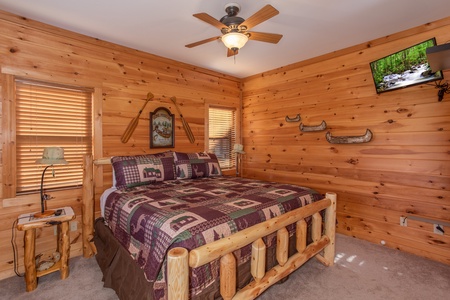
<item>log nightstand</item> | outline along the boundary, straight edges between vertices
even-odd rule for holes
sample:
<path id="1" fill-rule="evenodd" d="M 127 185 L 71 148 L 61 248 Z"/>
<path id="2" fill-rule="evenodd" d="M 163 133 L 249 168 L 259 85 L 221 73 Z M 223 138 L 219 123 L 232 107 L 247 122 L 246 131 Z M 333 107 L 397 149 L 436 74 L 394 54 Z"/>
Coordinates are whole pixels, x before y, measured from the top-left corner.
<path id="1" fill-rule="evenodd" d="M 22 214 L 18 218 L 17 229 L 21 231 L 25 231 L 24 238 L 24 257 L 25 275 L 26 291 L 29 292 L 37 288 L 37 278 L 59 270 L 61 274 L 61 279 L 66 279 L 69 275 L 69 269 L 68 264 L 70 249 L 69 222 L 75 218 L 75 215 L 71 207 L 64 207 L 54 211 L 60 212 L 60 214 L 41 218 L 35 218 L 33 213 Z M 46 270 L 38 271 L 36 269 L 35 254 L 35 248 L 36 228 L 46 227 L 57 225 L 57 233 L 58 245 L 57 250 L 60 254 L 60 259 L 52 266 Z"/>

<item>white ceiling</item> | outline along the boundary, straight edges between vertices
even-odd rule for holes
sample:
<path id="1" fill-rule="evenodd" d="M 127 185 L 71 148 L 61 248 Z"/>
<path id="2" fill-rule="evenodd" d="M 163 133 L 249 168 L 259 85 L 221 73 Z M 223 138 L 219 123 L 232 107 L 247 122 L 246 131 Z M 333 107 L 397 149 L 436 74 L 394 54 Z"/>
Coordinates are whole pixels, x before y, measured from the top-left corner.
<path id="1" fill-rule="evenodd" d="M 205 12 L 218 20 L 225 15 L 224 6 L 231 1 L 227 0 L 81 0 L 73 1 L 61 0 L 0 0 L 0 9 L 42 22 L 104 40 L 172 59 L 242 78 L 365 42 L 449 16 L 449 0 L 289 0 L 277 1 L 233 0 L 241 5 L 240 17 L 246 19 L 268 3 L 280 11 L 280 14 L 254 27 L 254 31 L 284 34 L 282 40 L 277 44 L 249 41 L 236 57 L 226 57 L 226 47 L 218 40 L 190 49 L 183 45 L 220 35 L 220 30 L 192 16 L 194 13 Z"/>

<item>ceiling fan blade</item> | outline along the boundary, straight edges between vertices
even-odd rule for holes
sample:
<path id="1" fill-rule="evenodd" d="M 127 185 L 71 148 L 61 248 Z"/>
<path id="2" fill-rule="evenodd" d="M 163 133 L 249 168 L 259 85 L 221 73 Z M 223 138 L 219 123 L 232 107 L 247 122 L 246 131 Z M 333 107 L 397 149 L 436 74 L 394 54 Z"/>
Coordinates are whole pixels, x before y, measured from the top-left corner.
<path id="1" fill-rule="evenodd" d="M 191 48 L 207 43 L 215 40 L 220 39 L 220 36 L 216 36 L 218 37 L 214 37 L 206 39 L 196 42 L 186 45 L 185 46 L 185 47 L 190 48 Z"/>
<path id="2" fill-rule="evenodd" d="M 279 11 L 272 6 L 268 4 L 254 14 L 248 18 L 242 23 L 238 26 L 240 27 L 245 26 L 248 30 L 265 21 L 273 17 L 278 14 L 279 14 Z"/>
<path id="3" fill-rule="evenodd" d="M 234 50 L 228 49 L 227 50 L 227 57 L 233 56 L 238 54 L 238 50 L 232 51 Z"/>
<path id="4" fill-rule="evenodd" d="M 247 32 L 249 35 L 249 39 L 252 40 L 277 44 L 283 36 L 284 35 L 278 34 L 269 33 L 259 32 Z"/>
<path id="5" fill-rule="evenodd" d="M 219 21 L 213 17 L 206 13 L 196 13 L 198 14 L 194 14 L 193 16 L 211 25 L 221 30 L 223 28 L 227 28 L 227 26 Z"/>

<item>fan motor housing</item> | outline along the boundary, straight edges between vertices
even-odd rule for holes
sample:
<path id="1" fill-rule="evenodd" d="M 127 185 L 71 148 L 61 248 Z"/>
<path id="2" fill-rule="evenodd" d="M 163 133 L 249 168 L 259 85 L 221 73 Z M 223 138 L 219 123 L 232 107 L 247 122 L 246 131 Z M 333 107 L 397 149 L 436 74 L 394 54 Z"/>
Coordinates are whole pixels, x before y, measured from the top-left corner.
<path id="1" fill-rule="evenodd" d="M 239 13 L 240 9 L 240 5 L 237 3 L 229 3 L 225 5 L 224 9 L 228 16 L 235 16 Z"/>
<path id="2" fill-rule="evenodd" d="M 229 17 L 230 16 L 225 16 L 220 19 L 220 22 L 228 26 L 234 25 L 238 25 L 244 22 L 245 20 L 243 18 L 235 16 Z"/>
<path id="3" fill-rule="evenodd" d="M 234 32 L 239 31 L 239 29 L 238 25 L 239 25 L 245 21 L 243 18 L 237 16 L 240 10 L 240 5 L 236 3 L 229 3 L 225 5 L 225 11 L 228 15 L 223 16 L 219 21 L 228 27 L 229 28 L 226 28 L 222 29 L 222 33 L 225 34 L 229 32 Z"/>

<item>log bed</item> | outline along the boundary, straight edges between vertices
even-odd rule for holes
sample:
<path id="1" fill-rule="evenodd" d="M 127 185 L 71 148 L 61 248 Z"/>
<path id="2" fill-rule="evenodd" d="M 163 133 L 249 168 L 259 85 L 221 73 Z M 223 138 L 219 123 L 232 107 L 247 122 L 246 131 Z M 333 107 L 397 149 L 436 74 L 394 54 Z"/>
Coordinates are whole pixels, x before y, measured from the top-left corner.
<path id="1" fill-rule="evenodd" d="M 283 279 L 296 270 L 311 258 L 314 257 L 327 266 L 333 265 L 335 252 L 336 193 L 327 193 L 325 198 L 311 204 L 301 207 L 248 228 L 221 239 L 189 251 L 180 247 L 171 249 L 167 255 L 167 271 L 168 299 L 175 300 L 189 299 L 189 268 L 199 267 L 217 259 L 220 259 L 220 293 L 223 299 L 254 299 L 275 283 Z M 112 164 L 109 158 L 93 160 L 92 156 L 85 156 L 84 161 L 84 166 L 82 210 L 82 225 L 83 253 L 84 257 L 90 257 L 96 254 L 96 248 L 93 242 L 94 232 L 94 209 L 95 205 L 94 188 L 94 172 L 103 165 Z M 254 280 L 244 287 L 238 290 L 236 284 L 236 260 L 232 252 L 251 243 L 251 254 L 250 271 Z M 262 238 L 272 233 L 276 233 L 276 260 L 279 264 L 266 271 L 266 247 Z M 295 245 L 296 253 L 288 258 L 289 236 L 286 226 L 295 223 Z M 305 220 L 308 216 L 312 218 L 311 225 L 311 243 L 307 244 L 307 224 Z M 321 211 L 325 211 L 326 216 L 322 217 Z"/>

